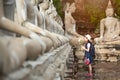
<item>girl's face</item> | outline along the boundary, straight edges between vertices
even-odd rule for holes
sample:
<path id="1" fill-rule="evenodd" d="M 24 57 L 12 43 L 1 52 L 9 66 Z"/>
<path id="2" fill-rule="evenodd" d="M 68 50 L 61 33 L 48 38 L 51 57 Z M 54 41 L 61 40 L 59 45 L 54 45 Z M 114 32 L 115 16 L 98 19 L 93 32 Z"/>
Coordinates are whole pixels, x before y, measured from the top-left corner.
<path id="1" fill-rule="evenodd" d="M 85 36 L 85 42 L 88 42 L 88 40 Z"/>

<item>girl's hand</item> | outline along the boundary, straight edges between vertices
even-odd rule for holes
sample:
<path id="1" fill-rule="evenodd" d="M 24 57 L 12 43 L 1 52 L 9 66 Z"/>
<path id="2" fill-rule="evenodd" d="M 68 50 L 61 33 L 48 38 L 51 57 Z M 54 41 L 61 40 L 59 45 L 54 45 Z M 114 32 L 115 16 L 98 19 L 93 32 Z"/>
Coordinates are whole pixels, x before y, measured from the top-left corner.
<path id="1" fill-rule="evenodd" d="M 82 49 L 85 50 L 85 48 L 86 47 L 82 46 Z"/>

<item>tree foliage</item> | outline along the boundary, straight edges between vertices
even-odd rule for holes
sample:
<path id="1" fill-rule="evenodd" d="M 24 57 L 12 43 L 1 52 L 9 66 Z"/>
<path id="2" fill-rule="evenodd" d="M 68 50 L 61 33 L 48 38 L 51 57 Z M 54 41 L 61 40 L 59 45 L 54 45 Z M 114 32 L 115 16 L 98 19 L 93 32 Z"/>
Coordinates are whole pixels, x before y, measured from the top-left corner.
<path id="1" fill-rule="evenodd" d="M 63 13 L 62 10 L 63 12 L 62 8 L 63 9 L 61 0 L 53 0 L 53 3 L 59 15 L 63 18 Z"/>
<path id="2" fill-rule="evenodd" d="M 115 15 L 116 13 L 115 17 L 117 17 L 120 21 L 120 0 L 112 0 L 114 9 L 115 11 Z"/>
<path id="3" fill-rule="evenodd" d="M 86 17 L 85 15 L 85 20 L 88 19 L 86 20 L 93 24 L 97 31 L 98 33 L 99 31 L 99 27 L 100 21 L 101 19 L 106 17 L 105 12 L 108 2 L 108 0 L 84 0 L 85 2 L 84 3 L 85 13 Z M 64 16 L 63 9 L 62 11 L 64 4 L 63 6 L 61 0 L 53 0 L 53 3 L 56 8 L 57 11 L 59 15 L 63 18 Z M 111 0 L 114 10 L 116 15 L 114 16 L 117 17 L 120 21 L 120 0 Z M 73 1 L 75 0 L 63 0 L 63 2 L 68 2 Z M 79 19 L 81 19 L 83 18 L 79 18 L 81 17 L 79 16 L 78 15 Z M 78 13 L 81 14 L 83 13 Z"/>
<path id="4" fill-rule="evenodd" d="M 95 0 L 89 1 L 91 0 L 86 0 L 85 7 L 87 13 L 88 13 L 90 20 L 91 23 L 94 24 L 98 32 L 99 32 L 98 27 L 99 29 L 100 20 L 105 17 L 106 17 L 105 12 L 108 2 L 108 0 Z M 116 13 L 115 18 L 116 16 L 119 20 L 120 18 L 120 0 L 111 0 L 113 7 L 115 11 L 115 15 Z"/>

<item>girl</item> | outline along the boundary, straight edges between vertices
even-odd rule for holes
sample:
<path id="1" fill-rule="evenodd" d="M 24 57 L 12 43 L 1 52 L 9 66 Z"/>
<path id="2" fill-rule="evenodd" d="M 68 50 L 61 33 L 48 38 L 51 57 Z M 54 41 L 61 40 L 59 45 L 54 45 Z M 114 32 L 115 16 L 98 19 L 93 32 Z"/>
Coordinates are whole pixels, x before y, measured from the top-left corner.
<path id="1" fill-rule="evenodd" d="M 91 50 L 90 52 L 90 48 L 92 45 L 91 41 L 91 37 L 88 33 L 86 36 L 85 34 L 85 46 L 81 48 L 83 48 L 84 51 L 85 49 L 85 53 L 84 60 L 85 58 L 84 62 L 85 60 L 85 64 L 87 64 L 89 68 L 89 74 L 88 72 L 87 76 L 92 76 L 92 67 L 91 63 L 93 62 L 93 58 L 91 52 L 90 54 Z"/>

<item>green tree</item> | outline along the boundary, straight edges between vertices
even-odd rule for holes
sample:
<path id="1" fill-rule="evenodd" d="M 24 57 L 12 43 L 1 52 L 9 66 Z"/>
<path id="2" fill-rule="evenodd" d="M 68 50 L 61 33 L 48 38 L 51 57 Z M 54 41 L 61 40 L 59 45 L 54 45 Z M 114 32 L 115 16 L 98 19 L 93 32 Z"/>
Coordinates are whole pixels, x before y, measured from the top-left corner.
<path id="1" fill-rule="evenodd" d="M 98 30 L 99 26 L 99 23 L 101 19 L 105 17 L 105 14 L 103 8 L 102 10 L 100 5 L 97 6 L 92 4 L 93 3 L 87 3 L 86 1 L 85 8 L 85 9 L 88 15 L 89 15 L 89 19 L 90 23 L 94 24 L 94 28 L 95 27 L 97 31 L 94 32 L 98 33 L 99 32 L 99 28 Z M 95 1 L 96 0 L 94 0 L 94 1 Z"/>
<path id="2" fill-rule="evenodd" d="M 62 8 L 63 10 L 62 3 L 60 0 L 53 0 L 53 3 L 56 8 L 56 10 L 61 17 L 63 18 L 63 11 Z"/>
<path id="3" fill-rule="evenodd" d="M 95 25 L 97 31 L 95 32 L 99 32 L 99 24 L 101 19 L 105 17 L 106 17 L 105 12 L 108 2 L 108 0 L 107 1 L 105 0 L 92 0 L 92 2 L 89 2 L 89 0 L 86 0 L 86 1 L 85 5 L 86 3 L 85 8 L 87 12 L 90 17 L 90 22 Z M 111 0 L 113 8 L 114 8 L 114 11 L 115 15 L 114 16 L 118 18 L 120 21 L 120 0 Z"/>
<path id="4" fill-rule="evenodd" d="M 120 0 L 112 0 L 114 11 L 115 9 L 115 15 L 116 13 L 115 17 L 117 17 L 120 21 Z"/>

